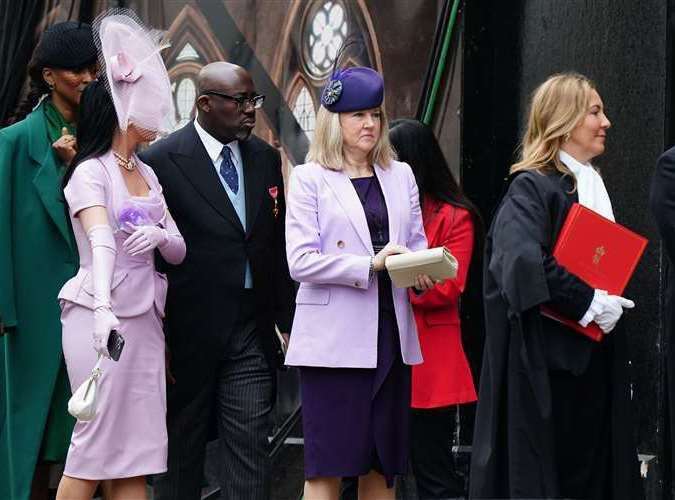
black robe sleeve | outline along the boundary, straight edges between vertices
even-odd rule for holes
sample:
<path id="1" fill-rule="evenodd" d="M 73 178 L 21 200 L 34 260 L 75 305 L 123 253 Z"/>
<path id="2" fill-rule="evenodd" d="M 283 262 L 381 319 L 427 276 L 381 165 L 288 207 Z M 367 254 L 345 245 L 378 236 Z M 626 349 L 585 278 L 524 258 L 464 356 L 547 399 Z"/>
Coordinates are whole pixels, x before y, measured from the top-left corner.
<path id="1" fill-rule="evenodd" d="M 551 201 L 547 199 L 546 178 L 537 179 L 534 173 L 520 174 L 512 183 L 493 224 L 493 252 L 487 267 L 502 291 L 511 314 L 518 314 L 545 303 L 571 319 L 578 320 L 582 318 L 592 301 L 594 290 L 580 279 L 559 265 L 549 252 L 555 242 L 560 219 L 567 215 L 551 213 Z"/>

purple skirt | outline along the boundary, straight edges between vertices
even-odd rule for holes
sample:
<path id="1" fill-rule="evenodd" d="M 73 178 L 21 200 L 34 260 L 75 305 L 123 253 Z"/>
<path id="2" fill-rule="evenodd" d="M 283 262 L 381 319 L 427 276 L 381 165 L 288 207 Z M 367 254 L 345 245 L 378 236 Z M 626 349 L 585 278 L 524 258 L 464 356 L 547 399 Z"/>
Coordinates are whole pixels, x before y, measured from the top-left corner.
<path id="1" fill-rule="evenodd" d="M 373 369 L 300 367 L 304 444 L 305 477 L 309 479 L 321 477 L 344 477 L 365 475 L 373 469 L 385 476 L 389 487 L 393 486 L 393 476 L 406 474 L 409 444 L 409 412 L 411 393 L 411 369 L 402 362 L 397 325 L 393 312 L 381 307 L 378 334 L 378 366 Z"/>

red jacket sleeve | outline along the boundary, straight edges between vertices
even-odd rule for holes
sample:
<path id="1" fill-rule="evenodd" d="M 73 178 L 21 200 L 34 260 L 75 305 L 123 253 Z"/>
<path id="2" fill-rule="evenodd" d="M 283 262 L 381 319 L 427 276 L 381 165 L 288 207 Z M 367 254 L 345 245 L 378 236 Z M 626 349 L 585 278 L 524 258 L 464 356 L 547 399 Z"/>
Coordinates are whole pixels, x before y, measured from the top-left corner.
<path id="1" fill-rule="evenodd" d="M 427 234 L 428 239 L 435 246 L 446 246 L 458 262 L 458 272 L 455 279 L 448 280 L 417 296 L 411 289 L 409 293 L 411 303 L 418 308 L 431 309 L 456 305 L 465 288 L 468 270 L 471 260 L 474 241 L 474 229 L 470 211 L 452 206 L 441 215 L 446 218 L 438 226 L 437 234 Z"/>

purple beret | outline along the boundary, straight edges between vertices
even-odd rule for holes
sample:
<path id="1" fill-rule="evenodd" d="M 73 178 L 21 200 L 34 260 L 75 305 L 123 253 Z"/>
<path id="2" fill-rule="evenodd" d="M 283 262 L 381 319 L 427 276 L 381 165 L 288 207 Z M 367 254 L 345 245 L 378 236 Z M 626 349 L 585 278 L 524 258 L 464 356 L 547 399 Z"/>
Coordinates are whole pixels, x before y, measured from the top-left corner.
<path id="1" fill-rule="evenodd" d="M 383 101 L 384 88 L 382 76 L 371 68 L 363 67 L 352 67 L 347 69 L 335 71 L 321 94 L 321 103 L 328 111 L 336 113 L 369 109 L 379 107 Z"/>

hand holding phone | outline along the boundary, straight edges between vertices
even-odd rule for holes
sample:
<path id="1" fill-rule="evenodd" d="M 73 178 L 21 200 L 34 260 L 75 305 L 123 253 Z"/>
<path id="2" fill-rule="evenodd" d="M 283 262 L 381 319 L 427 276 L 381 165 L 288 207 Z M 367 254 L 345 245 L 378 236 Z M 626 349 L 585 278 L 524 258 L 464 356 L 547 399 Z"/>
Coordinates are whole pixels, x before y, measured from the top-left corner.
<path id="1" fill-rule="evenodd" d="M 114 328 L 110 333 L 108 338 L 107 347 L 108 352 L 112 360 L 118 361 L 122 352 L 125 342 L 125 341 L 121 334 Z"/>

